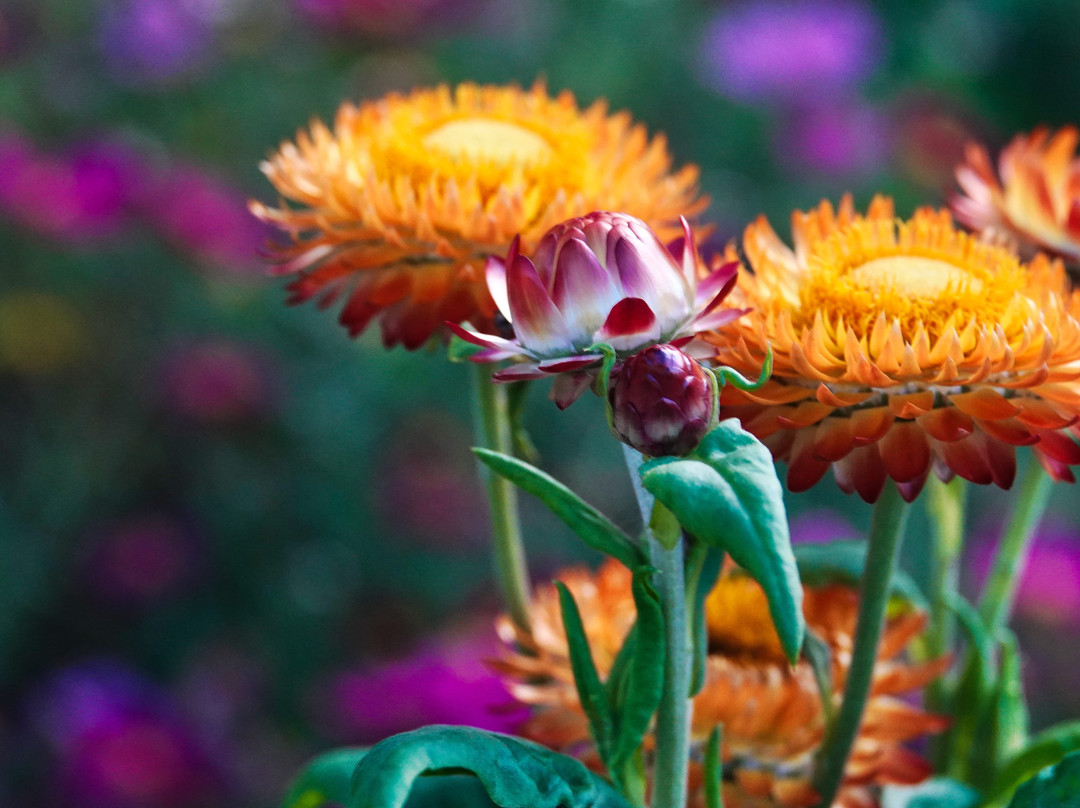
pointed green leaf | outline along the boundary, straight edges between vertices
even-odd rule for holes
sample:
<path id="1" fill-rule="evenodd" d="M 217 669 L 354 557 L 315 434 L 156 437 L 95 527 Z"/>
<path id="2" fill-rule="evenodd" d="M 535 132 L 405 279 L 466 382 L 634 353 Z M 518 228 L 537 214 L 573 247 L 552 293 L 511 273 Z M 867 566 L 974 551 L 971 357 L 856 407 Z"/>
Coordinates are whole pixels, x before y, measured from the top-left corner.
<path id="1" fill-rule="evenodd" d="M 856 586 L 860 584 L 865 566 L 869 542 L 863 539 L 856 539 L 794 545 L 793 549 L 800 577 L 804 585 L 815 587 L 838 583 Z M 927 611 L 929 606 L 919 587 L 912 578 L 901 570 L 896 570 L 891 583 L 891 596 L 901 598 L 922 611 Z"/>
<path id="2" fill-rule="evenodd" d="M 996 714 L 994 723 L 995 755 L 996 760 L 999 764 L 1015 756 L 1027 745 L 1029 733 L 1029 717 L 1023 689 L 1018 643 L 1015 633 L 1005 628 L 1001 633 L 1001 656 L 999 682 L 996 703 Z"/>
<path id="3" fill-rule="evenodd" d="M 610 704 L 595 665 L 577 606 L 572 595 L 564 583 L 556 580 L 555 585 L 558 591 L 563 623 L 567 639 L 572 670 L 579 699 L 589 721 L 591 732 L 601 757 L 606 763 L 610 760 L 614 733 L 614 721 Z"/>
<path id="4" fill-rule="evenodd" d="M 544 472 L 525 462 L 501 453 L 481 448 L 473 448 L 473 453 L 488 467 L 545 503 L 551 511 L 565 523 L 592 548 L 614 557 L 632 570 L 647 561 L 632 540 L 609 519 L 579 497 L 567 487 Z"/>
<path id="5" fill-rule="evenodd" d="M 809 662 L 813 671 L 825 717 L 826 728 L 831 727 L 835 715 L 834 688 L 832 674 L 832 657 L 830 645 L 813 631 L 808 629 L 803 649 L 803 655 Z"/>
<path id="6" fill-rule="evenodd" d="M 639 747 L 659 704 L 663 686 L 665 650 L 663 617 L 659 597 L 651 582 L 653 568 L 641 567 L 634 571 L 632 588 L 637 614 L 634 632 L 635 641 L 632 656 L 627 669 L 623 699 L 618 703 L 617 720 L 617 732 L 611 756 L 611 770 L 621 769 Z"/>
<path id="7" fill-rule="evenodd" d="M 980 771 L 972 771 L 973 754 L 978 741 L 980 721 L 984 718 L 994 687 L 994 643 L 975 607 L 960 595 L 949 592 L 946 602 L 949 609 L 956 617 L 971 649 L 971 656 L 955 688 L 951 701 L 951 712 L 955 721 L 945 737 L 952 761 L 949 773 L 967 780 L 988 775 L 987 767 L 980 767 Z"/>
<path id="8" fill-rule="evenodd" d="M 578 761 L 522 739 L 467 727 L 429 726 L 387 739 L 374 746 L 360 762 L 353 777 L 347 808 L 403 808 L 417 778 L 425 775 L 472 774 L 480 780 L 492 801 L 503 808 L 629 808 L 629 804 L 606 782 Z"/>
<path id="9" fill-rule="evenodd" d="M 704 781 L 705 803 L 707 808 L 723 808 L 722 779 L 723 764 L 722 759 L 722 725 L 716 725 L 709 737 L 705 752 Z"/>
<path id="10" fill-rule="evenodd" d="M 884 789 L 882 797 L 882 808 L 975 808 L 979 803 L 979 793 L 969 786 L 952 779 L 940 777 L 928 780 L 916 786 L 889 786 Z"/>
<path id="11" fill-rule="evenodd" d="M 368 750 L 364 748 L 342 748 L 319 755 L 306 765 L 290 786 L 283 803 L 284 808 L 317 808 L 329 804 L 345 804 L 349 798 L 351 778 L 357 766 Z"/>
<path id="12" fill-rule="evenodd" d="M 781 643 L 789 659 L 794 663 L 802 646 L 805 629 L 802 607 L 802 590 L 791 546 L 781 487 L 769 451 L 733 419 L 727 419 L 711 431 L 692 454 L 684 458 L 669 457 L 652 460 L 641 467 L 642 485 L 676 515 L 681 525 L 697 539 L 725 551 L 763 587 Z"/>
<path id="13" fill-rule="evenodd" d="M 1063 771 L 1072 771 L 1077 789 L 1070 796 L 1080 805 L 1080 721 L 1072 721 L 1049 728 L 1033 737 L 1025 750 L 1011 759 L 1009 763 L 1001 769 L 988 793 L 987 804 L 1000 804 L 1015 791 L 1015 796 L 1009 805 L 1018 808 L 1032 808 L 1045 805 L 1069 805 L 1068 802 L 1041 802 L 1020 800 L 1024 788 L 1017 788 L 1046 767 L 1071 758 L 1073 762 Z M 1035 795 L 1041 791 L 1033 786 L 1028 792 Z"/>
<path id="14" fill-rule="evenodd" d="M 1065 757 L 1057 763 L 1043 770 L 1019 787 L 1008 808 L 1074 808 L 1080 804 L 1080 753 L 1074 752 Z"/>
<path id="15" fill-rule="evenodd" d="M 691 633 L 694 657 L 689 694 L 691 698 L 697 695 L 704 686 L 707 661 L 708 630 L 705 612 L 705 602 L 720 574 L 724 559 L 724 552 L 699 543 L 693 547 L 687 566 L 687 580 L 689 584 L 687 594 L 690 609 Z"/>

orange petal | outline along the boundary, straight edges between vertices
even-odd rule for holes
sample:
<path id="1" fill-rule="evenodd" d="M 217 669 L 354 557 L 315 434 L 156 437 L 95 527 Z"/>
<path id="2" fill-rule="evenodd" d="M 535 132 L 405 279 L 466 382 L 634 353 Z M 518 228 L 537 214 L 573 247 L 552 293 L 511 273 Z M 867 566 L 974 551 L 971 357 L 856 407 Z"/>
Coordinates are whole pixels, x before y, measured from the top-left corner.
<path id="1" fill-rule="evenodd" d="M 888 432 L 894 421 L 894 414 L 886 407 L 876 407 L 853 412 L 851 417 L 853 438 L 856 445 L 866 445 L 875 443 L 879 440 Z"/>
<path id="2" fill-rule="evenodd" d="M 840 408 L 852 406 L 862 403 L 874 394 L 870 392 L 854 393 L 847 393 L 837 392 L 832 390 L 822 383 L 818 387 L 815 392 L 817 400 L 823 404 L 829 405 L 836 408 Z"/>
<path id="3" fill-rule="evenodd" d="M 829 468 L 829 462 L 822 460 L 815 456 L 813 446 L 815 429 L 805 429 L 796 433 L 795 440 L 791 450 L 791 458 L 788 471 L 787 480 L 789 489 L 794 492 L 801 492 L 809 489 L 819 482 Z"/>
<path id="4" fill-rule="evenodd" d="M 1019 413 L 1020 409 L 1015 406 L 994 390 L 987 388 L 980 388 L 971 392 L 952 395 L 950 399 L 952 403 L 965 413 L 973 417 L 991 420 L 998 420 L 1011 417 Z"/>
<path id="5" fill-rule="evenodd" d="M 852 431 L 850 418 L 828 417 L 819 424 L 814 437 L 813 451 L 816 457 L 822 460 L 831 462 L 843 458 L 854 447 L 854 439 Z"/>
<path id="6" fill-rule="evenodd" d="M 918 424 L 927 434 L 936 439 L 945 442 L 952 442 L 966 437 L 972 433 L 975 427 L 973 419 L 952 405 L 935 409 L 917 419 Z"/>
<path id="7" fill-rule="evenodd" d="M 1020 411 L 1016 416 L 1018 420 L 1031 427 L 1041 430 L 1045 429 L 1054 430 L 1070 426 L 1075 423 L 1080 417 L 1074 414 L 1070 417 L 1061 414 L 1047 401 L 1037 398 L 1027 396 L 1013 400 L 1015 404 L 1020 407 Z"/>
<path id="8" fill-rule="evenodd" d="M 888 404 L 897 418 L 913 419 L 930 411 L 934 405 L 934 394 L 930 391 L 922 391 L 913 393 L 900 395 L 889 395 Z"/>
<path id="9" fill-rule="evenodd" d="M 991 420 L 975 419 L 980 429 L 992 437 L 1009 444 L 1020 446 L 1032 445 L 1040 440 L 1038 434 L 1033 434 L 1021 423 L 1015 418 L 999 420 Z"/>
<path id="10" fill-rule="evenodd" d="M 778 416 L 779 423 L 788 428 L 803 428 L 817 423 L 834 411 L 834 407 L 822 404 L 816 401 L 805 401 L 792 408 L 786 408 L 783 414 Z"/>
<path id="11" fill-rule="evenodd" d="M 901 483 L 912 481 L 927 472 L 930 462 L 930 451 L 922 430 L 917 424 L 910 422 L 897 422 L 882 439 L 879 445 L 880 454 L 890 477 Z"/>

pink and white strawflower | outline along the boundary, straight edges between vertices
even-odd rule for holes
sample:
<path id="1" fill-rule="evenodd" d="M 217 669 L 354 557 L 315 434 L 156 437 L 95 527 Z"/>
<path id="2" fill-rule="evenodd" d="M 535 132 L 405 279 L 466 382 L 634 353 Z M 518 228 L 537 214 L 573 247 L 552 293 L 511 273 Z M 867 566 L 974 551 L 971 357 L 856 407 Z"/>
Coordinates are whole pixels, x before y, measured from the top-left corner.
<path id="1" fill-rule="evenodd" d="M 489 259 L 486 282 L 499 311 L 514 328 L 514 339 L 475 332 L 452 323 L 446 324 L 461 338 L 484 349 L 470 358 L 480 363 L 516 358 L 520 362 L 494 374 L 494 380 L 503 382 L 556 376 L 552 397 L 562 409 L 572 404 L 597 377 L 604 355 L 600 346 L 608 346 L 623 360 L 650 345 L 673 342 L 684 347 L 696 333 L 717 328 L 746 313 L 741 309 L 720 308 L 720 304 L 736 282 L 738 263 L 726 263 L 700 278 L 692 231 L 683 219 L 684 236 L 666 247 L 644 222 L 626 214 L 599 211 L 558 224 L 543 236 L 532 259 L 520 254 L 516 239 L 505 260 Z"/>

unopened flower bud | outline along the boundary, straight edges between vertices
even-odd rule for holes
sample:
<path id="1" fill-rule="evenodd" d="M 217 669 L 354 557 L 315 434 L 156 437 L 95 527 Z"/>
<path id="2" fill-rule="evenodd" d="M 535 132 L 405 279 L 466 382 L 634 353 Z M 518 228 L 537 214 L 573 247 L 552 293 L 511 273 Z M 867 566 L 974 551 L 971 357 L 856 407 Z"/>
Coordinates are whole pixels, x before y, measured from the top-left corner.
<path id="1" fill-rule="evenodd" d="M 651 346 L 627 359 L 612 377 L 608 393 L 613 427 L 619 438 L 634 449 L 646 456 L 685 455 L 694 449 L 715 423 L 717 410 L 716 395 L 707 371 L 694 359 L 669 343 Z"/>

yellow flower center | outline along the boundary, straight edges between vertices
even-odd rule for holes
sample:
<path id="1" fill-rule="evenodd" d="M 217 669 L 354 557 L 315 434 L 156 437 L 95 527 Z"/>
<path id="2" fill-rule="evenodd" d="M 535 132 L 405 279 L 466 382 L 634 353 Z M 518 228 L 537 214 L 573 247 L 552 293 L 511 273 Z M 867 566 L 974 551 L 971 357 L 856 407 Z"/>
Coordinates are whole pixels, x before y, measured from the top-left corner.
<path id="1" fill-rule="evenodd" d="M 723 575 L 706 598 L 706 618 L 709 646 L 712 652 L 734 657 L 744 657 L 783 662 L 785 657 L 769 611 L 766 597 L 759 584 L 747 576 L 735 573 Z"/>
<path id="2" fill-rule="evenodd" d="M 874 259 L 852 270 L 850 276 L 854 283 L 872 292 L 894 291 L 917 299 L 936 299 L 949 290 L 958 290 L 967 285 L 971 292 L 981 292 L 983 283 L 959 267 L 939 259 L 914 256 L 891 256 Z"/>
<path id="3" fill-rule="evenodd" d="M 501 163 L 518 162 L 530 165 L 553 155 L 552 146 L 540 135 L 514 123 L 487 118 L 466 118 L 447 122 L 427 134 L 423 139 L 424 146 L 439 151 L 451 158 L 464 158 L 478 162 L 491 160 Z"/>
<path id="4" fill-rule="evenodd" d="M 1005 318 L 1006 310 L 1026 285 L 1026 272 L 1009 250 L 982 242 L 952 227 L 948 221 L 917 217 L 911 221 L 897 223 L 890 220 L 857 220 L 812 245 L 807 260 L 807 272 L 799 293 L 799 304 L 792 317 L 795 326 L 811 326 L 819 313 L 839 340 L 848 327 L 862 340 L 882 313 L 889 322 L 898 321 L 904 339 L 913 340 L 921 327 L 932 341 L 951 326 L 960 331 L 972 320 L 991 329 Z"/>

